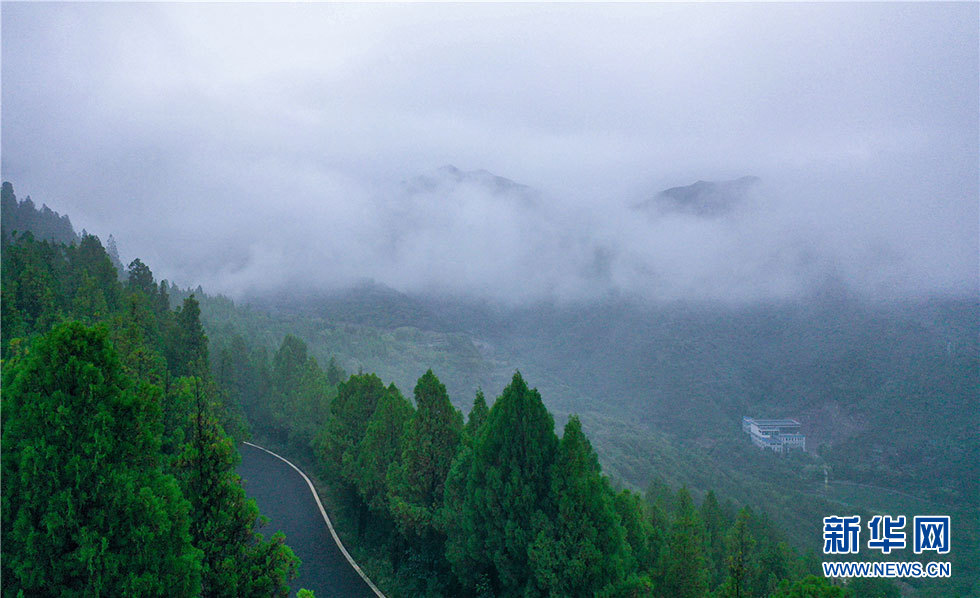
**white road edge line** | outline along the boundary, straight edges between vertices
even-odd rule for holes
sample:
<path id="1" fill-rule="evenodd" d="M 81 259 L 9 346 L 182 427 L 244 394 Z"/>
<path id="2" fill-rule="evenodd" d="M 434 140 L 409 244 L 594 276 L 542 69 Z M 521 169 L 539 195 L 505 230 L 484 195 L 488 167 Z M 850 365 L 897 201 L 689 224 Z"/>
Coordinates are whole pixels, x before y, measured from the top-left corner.
<path id="1" fill-rule="evenodd" d="M 385 598 L 384 594 L 380 591 L 377 587 L 366 575 L 353 559 L 342 543 L 333 526 L 311 481 L 305 473 L 287 459 L 265 448 L 247 441 L 242 441 L 245 444 L 264 451 L 286 463 L 301 475 L 308 485 L 314 497 L 321 514 L 335 542 L 351 566 L 369 586 L 379 598 Z"/>

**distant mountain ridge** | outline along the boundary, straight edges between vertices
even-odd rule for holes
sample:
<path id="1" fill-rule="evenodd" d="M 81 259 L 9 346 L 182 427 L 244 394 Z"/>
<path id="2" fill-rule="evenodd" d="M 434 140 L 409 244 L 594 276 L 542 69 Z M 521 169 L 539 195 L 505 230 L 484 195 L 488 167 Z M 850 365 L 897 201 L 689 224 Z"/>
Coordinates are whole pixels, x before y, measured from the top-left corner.
<path id="1" fill-rule="evenodd" d="M 23 201 L 18 201 L 11 183 L 4 181 L 0 193 L 0 204 L 2 208 L 0 219 L 4 243 L 10 241 L 12 235 L 30 233 L 35 239 L 68 245 L 78 244 L 87 233 L 84 229 L 81 234 L 76 233 L 67 214 L 62 215 L 52 210 L 44 203 L 39 210 L 28 195 Z M 104 246 L 111 261 L 122 277 L 125 269 L 120 259 L 114 238 L 110 234 Z"/>
<path id="2" fill-rule="evenodd" d="M 748 193 L 762 181 L 757 176 L 744 176 L 737 179 L 717 182 L 700 180 L 690 185 L 674 187 L 662 191 L 652 198 L 634 205 L 635 210 L 662 214 L 667 213 L 678 213 L 689 214 L 701 217 L 717 217 L 729 213 L 745 200 Z"/>
<path id="3" fill-rule="evenodd" d="M 11 183 L 3 181 L 0 193 L 0 205 L 2 209 L 0 216 L 3 237 L 9 239 L 11 234 L 30 232 L 36 239 L 68 244 L 76 243 L 80 240 L 73 227 L 67 214 L 63 216 L 49 208 L 44 203 L 39 210 L 28 195 L 22 202 L 17 200 Z"/>
<path id="4" fill-rule="evenodd" d="M 404 182 L 404 188 L 409 194 L 432 193 L 463 185 L 469 185 L 489 192 L 494 195 L 513 195 L 518 196 L 528 201 L 533 201 L 534 191 L 531 187 L 492 173 L 483 169 L 468 171 L 462 170 L 451 164 L 447 164 L 440 167 L 431 173 L 420 175 Z"/>

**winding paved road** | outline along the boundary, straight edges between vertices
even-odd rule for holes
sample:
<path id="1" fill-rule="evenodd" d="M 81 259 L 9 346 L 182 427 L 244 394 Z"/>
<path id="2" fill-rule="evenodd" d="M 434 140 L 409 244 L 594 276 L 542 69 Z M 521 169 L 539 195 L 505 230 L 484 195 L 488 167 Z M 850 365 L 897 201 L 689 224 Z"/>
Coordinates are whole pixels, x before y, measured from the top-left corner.
<path id="1" fill-rule="evenodd" d="M 291 464 L 259 447 L 247 443 L 240 445 L 242 461 L 236 472 L 243 478 L 246 495 L 256 500 L 261 513 L 269 519 L 269 523 L 261 531 L 267 538 L 277 531 L 285 532 L 287 543 L 302 561 L 298 576 L 292 585 L 294 595 L 299 588 L 313 589 L 317 598 L 376 598 L 380 596 L 356 570 L 333 537 L 320 506 L 305 476 Z"/>

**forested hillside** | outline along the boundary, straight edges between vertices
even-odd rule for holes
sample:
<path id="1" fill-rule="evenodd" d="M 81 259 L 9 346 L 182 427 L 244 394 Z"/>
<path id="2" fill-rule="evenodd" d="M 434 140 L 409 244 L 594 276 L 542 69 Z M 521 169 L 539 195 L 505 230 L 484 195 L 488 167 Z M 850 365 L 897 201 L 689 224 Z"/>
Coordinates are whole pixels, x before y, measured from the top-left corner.
<path id="1" fill-rule="evenodd" d="M 0 191 L 0 225 L 3 237 L 7 239 L 17 232 L 31 232 L 37 239 L 66 244 L 71 244 L 79 241 L 79 237 L 75 232 L 67 215 L 62 216 L 44 205 L 38 210 L 29 196 L 21 201 L 17 199 L 12 186 L 9 182 L 4 182 Z"/>
<path id="2" fill-rule="evenodd" d="M 836 478 L 882 485 L 946 503 L 977 503 L 980 487 L 971 467 L 980 457 L 975 434 L 980 418 L 974 404 L 980 384 L 980 347 L 975 332 L 980 322 L 980 307 L 975 300 L 952 299 L 869 304 L 837 289 L 803 302 L 741 307 L 681 304 L 652 306 L 624 300 L 585 305 L 544 305 L 506 310 L 472 302 L 417 298 L 369 286 L 361 292 L 367 298 L 359 311 L 352 295 L 259 302 L 276 310 L 276 320 L 307 339 L 315 351 L 341 356 L 349 366 L 369 362 L 372 353 L 394 352 L 398 358 L 419 346 L 442 347 L 448 385 L 457 397 L 479 385 L 501 384 L 515 364 L 536 377 L 549 392 L 551 406 L 560 411 L 590 411 L 639 424 L 640 429 L 667 435 L 671 440 L 709 448 L 740 437 L 741 415 L 797 417 L 805 426 L 809 446 L 834 468 Z M 344 329 L 378 337 L 368 349 L 339 343 L 327 330 Z M 205 306 L 215 322 L 229 322 L 224 314 Z M 388 375 L 401 382 L 401 371 L 389 366 Z M 415 340 L 405 348 L 395 344 L 403 339 Z"/>
<path id="3" fill-rule="evenodd" d="M 233 308 L 228 300 L 206 299 L 203 308 L 212 330 L 262 331 L 263 339 L 289 333 L 307 340 L 310 353 L 352 369 L 382 372 L 401 386 L 412 385 L 411 371 L 436 362 L 455 405 L 465 411 L 473 388 L 500 388 L 515 367 L 537 383 L 548 406 L 561 421 L 577 412 L 605 467 L 617 482 L 643 491 L 659 483 L 675 490 L 687 485 L 699 501 L 710 489 L 742 505 L 763 507 L 792 545 L 803 551 L 820 549 L 822 517 L 831 512 L 951 513 L 961 549 L 956 556 L 962 589 L 977 582 L 978 516 L 975 465 L 980 446 L 973 432 L 977 427 L 977 341 L 971 333 L 980 313 L 974 303 L 953 300 L 897 304 L 868 304 L 832 291 L 805 303 L 746 308 L 681 305 L 651 307 L 623 301 L 587 306 L 543 306 L 508 309 L 480 303 L 411 297 L 375 285 L 334 295 L 265 298 L 250 309 Z M 755 449 L 738 427 L 742 415 L 795 417 L 804 422 L 810 452 L 784 459 Z M 916 583 L 921 595 L 946 596 L 953 590 L 940 582 Z"/>
<path id="4" fill-rule="evenodd" d="M 87 234 L 70 244 L 38 240 L 28 231 L 2 239 L 3 454 L 3 595 L 56 595 L 100 588 L 103 594 L 242 596 L 284 595 L 297 561 L 279 536 L 266 541 L 254 535 L 258 514 L 233 474 L 236 441 L 249 435 L 275 445 L 316 469 L 345 541 L 371 576 L 391 596 L 799 596 L 899 596 L 895 584 L 860 580 L 838 587 L 819 576 L 819 518 L 844 508 L 864 513 L 885 507 L 820 489 L 824 464 L 859 482 L 863 467 L 892 468 L 888 454 L 849 462 L 832 451 L 854 437 L 828 435 L 818 454 L 782 458 L 758 452 L 726 424 L 747 410 L 793 409 L 791 413 L 748 413 L 806 417 L 807 401 L 777 401 L 774 375 L 746 369 L 760 359 L 766 343 L 739 344 L 740 334 L 755 334 L 773 315 L 735 317 L 682 309 L 648 319 L 625 307 L 587 313 L 543 308 L 524 312 L 458 307 L 376 291 L 374 300 L 358 304 L 356 292 L 318 315 L 307 306 L 247 307 L 155 279 L 148 265 L 132 260 L 122 282 L 98 238 Z M 947 398 L 949 414 L 962 410 L 971 390 L 968 368 L 972 341 L 942 306 L 928 333 L 945 340 L 948 362 L 924 362 L 918 349 L 857 345 L 852 331 L 840 337 L 871 365 L 905 355 L 924 396 Z M 954 461 L 945 495 L 923 487 L 921 497 L 963 515 L 954 531 L 965 551 L 954 556 L 964 575 L 903 588 L 923 596 L 969 595 L 976 572 L 969 569 L 970 476 Z M 805 336 L 811 321 L 794 312 L 784 316 L 773 354 L 783 351 L 798 337 L 814 360 L 799 364 L 798 378 L 829 367 Z M 841 402 L 873 412 L 863 401 L 890 401 L 897 393 Z M 735 385 L 717 374 L 720 366 L 739 373 Z M 704 379 L 717 381 L 700 395 L 687 396 Z M 927 378 L 917 373 L 931 367 L 951 368 Z M 970 422 L 952 425 L 954 439 Z M 861 322 L 897 322 L 871 315 Z M 613 345 L 624 361 L 613 363 Z"/>
<path id="5" fill-rule="evenodd" d="M 246 431 L 239 411 L 210 373 L 208 345 L 195 297 L 187 297 L 176 310 L 171 310 L 165 284 L 156 285 L 148 268 L 136 259 L 130 266 L 127 279 L 122 282 L 98 238 L 88 234 L 71 244 L 36 239 L 29 228 L 2 238 L 2 297 L 3 417 L 2 590 L 4 596 L 284 596 L 299 563 L 280 535 L 265 539 L 255 531 L 261 519 L 253 501 L 247 500 L 234 470 L 239 458 L 234 442 Z M 49 222 L 51 217 L 23 202 L 18 207 L 27 222 Z"/>

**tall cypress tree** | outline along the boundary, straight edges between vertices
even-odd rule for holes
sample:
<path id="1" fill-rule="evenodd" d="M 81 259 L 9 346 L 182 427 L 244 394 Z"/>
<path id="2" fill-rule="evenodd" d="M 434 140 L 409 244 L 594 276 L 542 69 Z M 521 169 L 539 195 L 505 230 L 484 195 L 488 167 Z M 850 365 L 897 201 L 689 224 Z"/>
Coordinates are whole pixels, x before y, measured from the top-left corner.
<path id="1" fill-rule="evenodd" d="M 405 530 L 425 535 L 433 526 L 433 517 L 442 503 L 446 478 L 460 441 L 463 425 L 461 413 L 451 404 L 445 387 L 430 369 L 418 381 L 414 393 L 417 408 L 406 429 L 401 463 L 391 471 L 392 482 L 391 499 L 393 512 Z"/>
<path id="2" fill-rule="evenodd" d="M 181 483 L 191 504 L 191 534 L 194 545 L 203 551 L 202 597 L 286 597 L 289 592 L 288 582 L 295 576 L 299 562 L 289 547 L 284 544 L 284 537 L 280 532 L 267 541 L 254 532 L 260 514 L 254 500 L 247 499 L 239 477 L 234 471 L 240 459 L 231 438 L 226 435 L 213 415 L 208 390 L 199 378 L 181 379 L 179 392 L 186 395 L 182 403 L 190 405 L 189 419 L 186 423 L 188 440 L 174 463 Z"/>
<path id="3" fill-rule="evenodd" d="M 345 464 L 345 477 L 354 480 L 357 489 L 365 503 L 375 512 L 387 514 L 388 508 L 388 470 L 401 462 L 405 429 L 415 410 L 392 383 L 378 402 L 376 410 L 367 423 L 365 435 L 356 447 L 356 456 Z"/>
<path id="4" fill-rule="evenodd" d="M 755 576 L 756 559 L 754 554 L 755 542 L 750 530 L 751 513 L 747 508 L 743 508 L 738 514 L 734 524 L 727 534 L 725 540 L 727 551 L 727 562 L 728 576 L 720 592 L 721 596 L 728 598 L 747 598 L 753 595 L 750 591 L 750 582 Z"/>
<path id="5" fill-rule="evenodd" d="M 188 530 L 188 506 L 172 476 L 164 474 L 159 463 L 161 431 L 159 393 L 150 385 L 135 386 L 123 373 L 118 359 L 103 331 L 72 323 L 60 326 L 37 341 L 27 355 L 4 365 L 2 460 L 4 491 L 2 510 L 4 595 L 16 595 L 19 590 L 31 596 L 82 595 L 194 596 L 200 591 L 201 552 L 192 546 Z"/>
<path id="6" fill-rule="evenodd" d="M 465 475 L 465 483 L 458 523 L 450 531 L 447 555 L 466 592 L 472 594 L 487 590 L 498 596 L 517 596 L 533 590 L 536 582 L 528 558 L 528 549 L 546 523 L 553 508 L 551 502 L 551 472 L 558 446 L 553 419 L 545 407 L 537 390 L 530 390 L 520 374 L 516 375 L 494 404 L 474 446 L 473 456 Z"/>
<path id="7" fill-rule="evenodd" d="M 552 499 L 555 509 L 554 518 L 545 529 L 540 531 L 530 551 L 530 563 L 536 575 L 539 587 L 552 596 L 594 596 L 604 589 L 624 580 L 632 559 L 619 516 L 613 505 L 613 496 L 607 480 L 602 477 L 598 458 L 582 430 L 579 418 L 572 416 L 566 425 L 552 473 Z"/>
<path id="8" fill-rule="evenodd" d="M 667 543 L 664 561 L 664 594 L 678 598 L 702 598 L 708 590 L 709 576 L 704 553 L 705 539 L 704 526 L 695 508 L 689 492 L 686 487 L 680 489 L 677 494 L 677 505 L 676 514 Z"/>
<path id="9" fill-rule="evenodd" d="M 300 379 L 307 361 L 308 347 L 302 340 L 291 334 L 287 334 L 273 357 L 274 388 L 279 392 L 284 395 L 298 388 Z"/>
<path id="10" fill-rule="evenodd" d="M 471 438 L 475 438 L 483 424 L 486 421 L 489 411 L 484 394 L 482 390 L 478 390 L 475 397 L 473 405 L 467 419 L 465 427 L 465 433 Z"/>
<path id="11" fill-rule="evenodd" d="M 319 462 L 328 476 L 342 476 L 344 462 L 354 458 L 354 449 L 364 436 L 368 422 L 376 409 L 379 400 L 387 391 L 379 377 L 373 374 L 360 374 L 352 376 L 338 387 L 338 393 L 330 405 L 328 419 L 314 443 Z"/>
<path id="12" fill-rule="evenodd" d="M 483 392 L 478 390 L 464 430 L 459 448 L 454 458 L 447 476 L 444 492 L 443 503 L 439 516 L 439 526 L 447 535 L 446 547 L 447 559 L 450 563 L 466 561 L 462 552 L 465 540 L 460 524 L 468 474 L 472 464 L 474 447 L 489 413 Z M 490 589 L 485 578 L 481 587 L 477 587 L 475 582 L 469 581 L 465 593 L 462 587 L 450 587 L 448 593 L 455 594 L 471 593 L 475 596 L 489 595 Z"/>
<path id="13" fill-rule="evenodd" d="M 647 573 L 656 568 L 659 552 L 659 537 L 661 530 L 655 529 L 652 516 L 645 505 L 641 496 L 629 490 L 623 490 L 615 496 L 614 504 L 626 533 L 626 540 L 630 547 L 633 557 L 633 565 L 636 571 L 643 573 Z"/>
<path id="14" fill-rule="evenodd" d="M 445 535 L 439 524 L 439 515 L 443 503 L 445 483 L 460 442 L 463 428 L 462 414 L 451 404 L 445 387 L 429 369 L 418 381 L 414 393 L 417 408 L 405 429 L 401 461 L 389 469 L 388 477 L 390 510 L 401 532 L 407 540 L 406 555 L 412 570 L 419 573 L 406 576 L 417 581 L 425 580 L 425 584 L 417 583 L 410 589 L 412 593 L 443 593 L 449 577 L 448 564 L 445 559 Z"/>
<path id="15" fill-rule="evenodd" d="M 272 366 L 273 393 L 266 399 L 270 406 L 272 417 L 271 423 L 275 435 L 285 438 L 292 423 L 303 421 L 296 409 L 297 396 L 300 392 L 301 382 L 308 367 L 308 350 L 306 344 L 300 339 L 287 333 L 273 357 Z"/>
<path id="16" fill-rule="evenodd" d="M 208 357 L 208 340 L 204 333 L 203 327 L 200 320 L 200 305 L 192 293 L 175 312 L 175 320 L 168 358 L 168 364 L 174 376 L 197 375 L 205 375 L 209 372 Z"/>
<path id="17" fill-rule="evenodd" d="M 715 588 L 724 581 L 727 575 L 726 554 L 726 531 L 729 525 L 714 492 L 709 490 L 699 508 L 699 513 L 705 528 L 706 558 L 711 573 L 710 586 Z"/>
<path id="18" fill-rule="evenodd" d="M 118 307 L 119 291 L 118 273 L 98 238 L 92 235 L 84 234 L 77 248 L 68 254 L 71 258 L 70 263 L 72 270 L 79 273 L 85 271 L 96 280 L 98 287 L 104 290 L 109 309 L 113 310 Z"/>
<path id="19" fill-rule="evenodd" d="M 129 289 L 134 292 L 142 292 L 149 297 L 153 298 L 157 291 L 157 287 L 154 281 L 152 273 L 149 267 L 144 264 L 138 257 L 129 264 L 127 271 L 127 277 Z"/>

